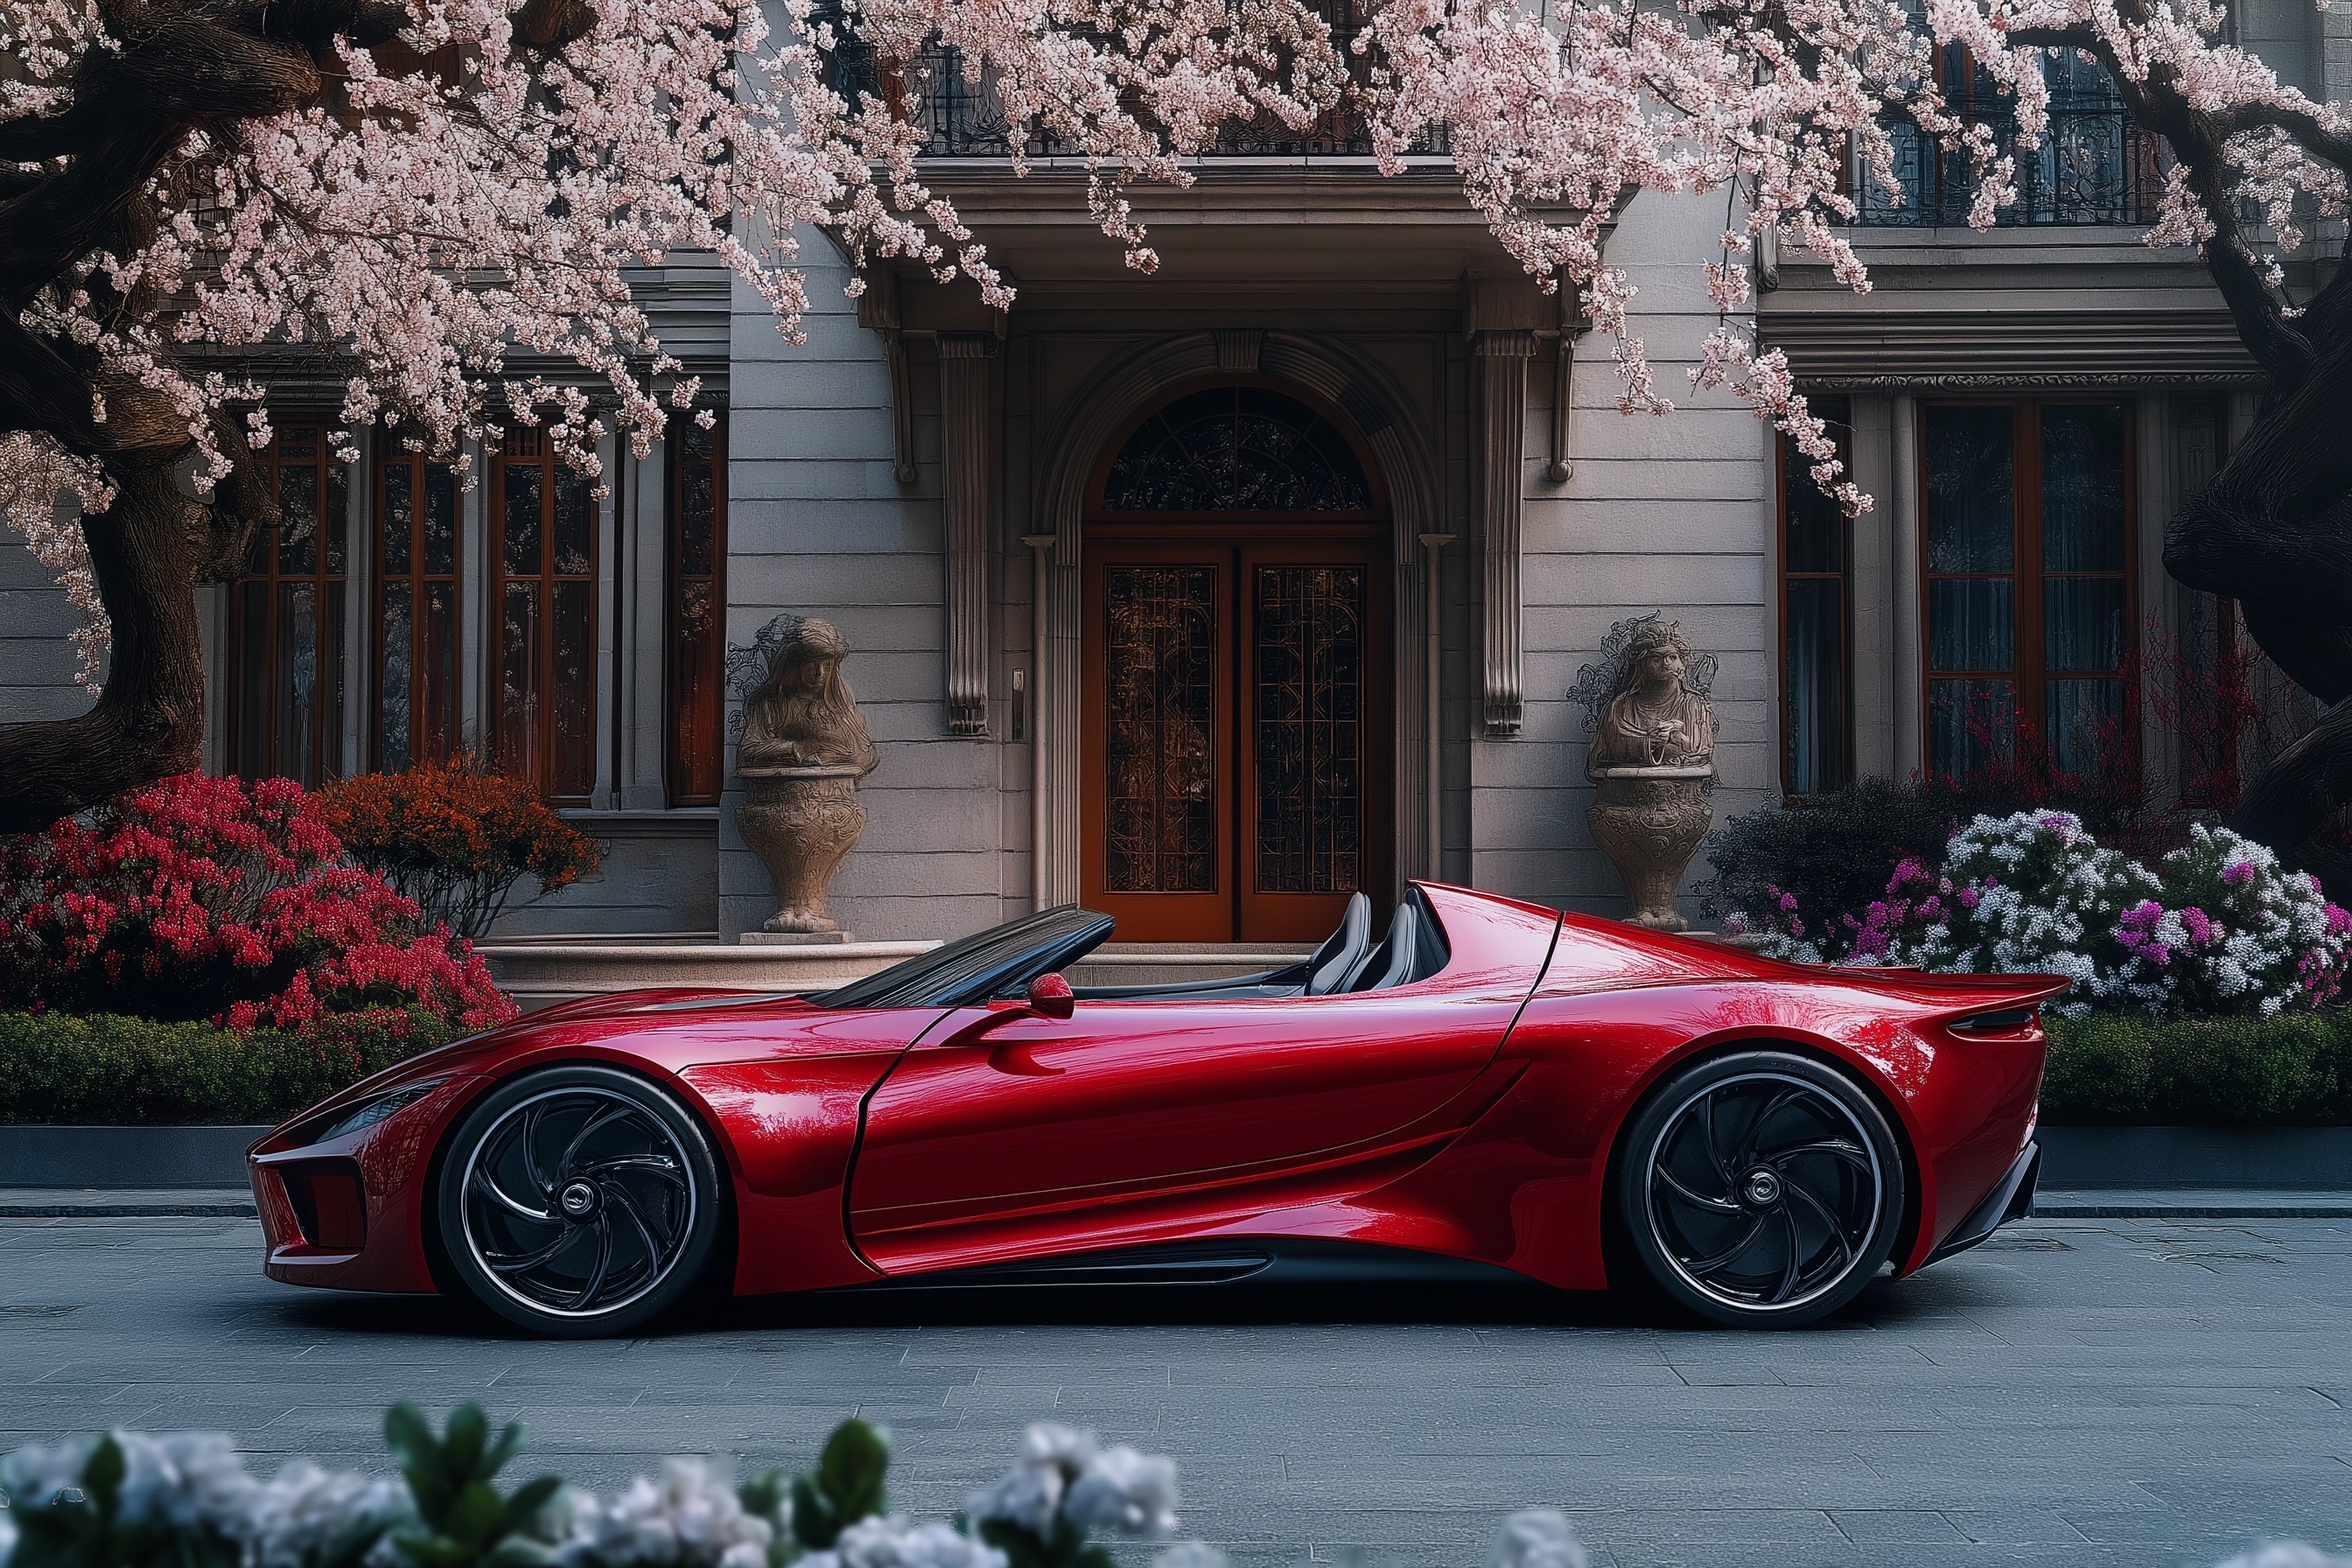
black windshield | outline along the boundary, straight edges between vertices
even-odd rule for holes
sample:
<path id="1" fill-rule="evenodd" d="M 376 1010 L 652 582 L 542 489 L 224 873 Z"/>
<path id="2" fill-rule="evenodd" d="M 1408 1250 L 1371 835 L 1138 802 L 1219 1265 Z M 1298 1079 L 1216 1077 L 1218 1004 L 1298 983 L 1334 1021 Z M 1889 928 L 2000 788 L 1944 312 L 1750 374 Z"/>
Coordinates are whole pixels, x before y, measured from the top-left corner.
<path id="1" fill-rule="evenodd" d="M 809 997 L 810 1003 L 824 1009 L 967 1005 L 981 1003 L 1076 962 L 1106 940 L 1113 929 L 1112 918 L 1072 905 L 1045 910 L 950 942 L 834 990 Z"/>

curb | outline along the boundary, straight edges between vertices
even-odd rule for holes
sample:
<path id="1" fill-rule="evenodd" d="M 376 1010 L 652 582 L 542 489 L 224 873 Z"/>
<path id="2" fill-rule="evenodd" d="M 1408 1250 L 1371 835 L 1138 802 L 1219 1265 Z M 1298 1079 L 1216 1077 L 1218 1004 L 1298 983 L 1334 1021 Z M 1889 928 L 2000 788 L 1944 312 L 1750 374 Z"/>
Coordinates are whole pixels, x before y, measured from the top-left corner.
<path id="1" fill-rule="evenodd" d="M 2325 1203 L 2265 1203 L 2258 1199 L 2202 1203 L 2070 1202 L 2063 1198 L 2046 1200 L 2037 1198 L 2030 1217 L 2037 1219 L 2352 1219 L 2352 1202 Z"/>
<path id="2" fill-rule="evenodd" d="M 35 1195 L 111 1190 L 117 1201 L 163 1200 L 166 1189 L 186 1190 L 190 1202 L 205 1194 L 241 1191 L 246 1184 L 246 1148 L 270 1131 L 270 1124 L 151 1125 L 11 1123 L 0 1126 L 0 1201 L 32 1202 Z"/>
<path id="3" fill-rule="evenodd" d="M 0 1201 L 0 1219 L 32 1218 L 133 1217 L 222 1217 L 257 1218 L 257 1208 L 249 1198 L 240 1203 L 127 1203 L 114 1202 L 88 1204 Z"/>

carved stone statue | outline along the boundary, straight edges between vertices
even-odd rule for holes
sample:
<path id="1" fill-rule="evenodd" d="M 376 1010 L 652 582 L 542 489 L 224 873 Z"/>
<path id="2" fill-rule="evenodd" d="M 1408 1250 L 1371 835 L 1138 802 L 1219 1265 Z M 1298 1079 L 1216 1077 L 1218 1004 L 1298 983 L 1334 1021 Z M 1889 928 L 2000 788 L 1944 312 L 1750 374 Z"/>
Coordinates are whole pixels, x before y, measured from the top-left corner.
<path id="1" fill-rule="evenodd" d="M 1577 692 L 1588 704 L 1588 726 L 1592 729 L 1586 770 L 1597 791 L 1586 819 L 1595 840 L 1617 867 L 1628 891 L 1633 924 L 1680 931 L 1687 923 L 1675 909 L 1675 896 L 1685 869 L 1712 824 L 1706 788 L 1713 777 L 1714 719 L 1705 695 L 1715 661 L 1696 658 L 1676 626 L 1652 615 L 1612 628 L 1603 666 L 1581 671 Z"/>
<path id="2" fill-rule="evenodd" d="M 840 668 L 850 648 L 835 627 L 822 620 L 782 616 L 762 629 L 751 648 L 740 650 L 730 663 L 741 705 L 738 770 L 746 792 L 735 817 L 740 833 L 767 868 L 774 885 L 778 907 L 762 930 L 824 940 L 840 929 L 824 908 L 830 878 L 861 835 L 866 813 L 855 795 L 858 781 L 877 766 L 879 758 Z"/>

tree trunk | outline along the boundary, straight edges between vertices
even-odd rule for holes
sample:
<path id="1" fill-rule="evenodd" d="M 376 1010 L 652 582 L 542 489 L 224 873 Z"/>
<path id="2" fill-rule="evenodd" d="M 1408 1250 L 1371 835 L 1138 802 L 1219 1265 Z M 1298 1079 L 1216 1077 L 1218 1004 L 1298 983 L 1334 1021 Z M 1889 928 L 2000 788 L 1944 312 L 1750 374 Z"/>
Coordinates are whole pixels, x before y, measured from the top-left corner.
<path id="1" fill-rule="evenodd" d="M 2231 826 L 2273 847 L 2288 865 L 2317 873 L 2338 896 L 2352 892 L 2352 865 L 2339 831 L 2339 816 L 2352 795 L 2352 435 L 2345 413 L 2352 407 L 2352 333 L 2338 331 L 2319 340 L 2311 370 L 2290 389 L 2268 395 L 2246 437 L 2204 492 L 2183 506 L 2167 529 L 2165 564 L 2183 584 L 2239 599 L 2248 634 L 2287 676 L 2331 709 L 2317 727 L 2267 764 L 2249 784 Z"/>
<path id="2" fill-rule="evenodd" d="M 2344 803 L 2352 797 L 2352 700 L 2336 703 L 2312 730 L 2279 754 L 2251 782 L 2230 824 L 2236 831 L 2275 848 L 2284 860 L 2319 878 L 2324 888 L 2340 901 L 2352 894 L 2352 857 L 2336 827 Z"/>
<path id="3" fill-rule="evenodd" d="M 178 490 L 168 458 L 144 453 L 126 455 L 109 463 L 121 492 L 107 512 L 82 520 L 96 586 L 112 626 L 110 662 L 105 686 L 94 705 L 79 718 L 0 728 L 0 833 L 34 831 L 124 791 L 198 766 L 204 729 L 205 678 L 194 589 L 208 533 L 200 510 Z"/>

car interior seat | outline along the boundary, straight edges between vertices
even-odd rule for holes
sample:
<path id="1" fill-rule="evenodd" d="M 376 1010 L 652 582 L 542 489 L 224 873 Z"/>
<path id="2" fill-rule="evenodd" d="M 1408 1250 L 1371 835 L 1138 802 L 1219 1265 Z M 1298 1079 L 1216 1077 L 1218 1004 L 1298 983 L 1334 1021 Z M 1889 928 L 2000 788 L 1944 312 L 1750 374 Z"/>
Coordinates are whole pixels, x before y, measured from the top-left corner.
<path id="1" fill-rule="evenodd" d="M 1309 957 L 1306 996 L 1330 994 L 1346 991 L 1370 962 L 1371 945 L 1370 931 L 1371 908 L 1368 897 L 1360 890 L 1350 898 L 1339 928 Z"/>
<path id="2" fill-rule="evenodd" d="M 1371 991 L 1404 984 L 1414 979 L 1419 955 L 1420 917 L 1412 900 L 1400 901 L 1384 940 L 1362 969 L 1351 989 L 1358 991 Z"/>

